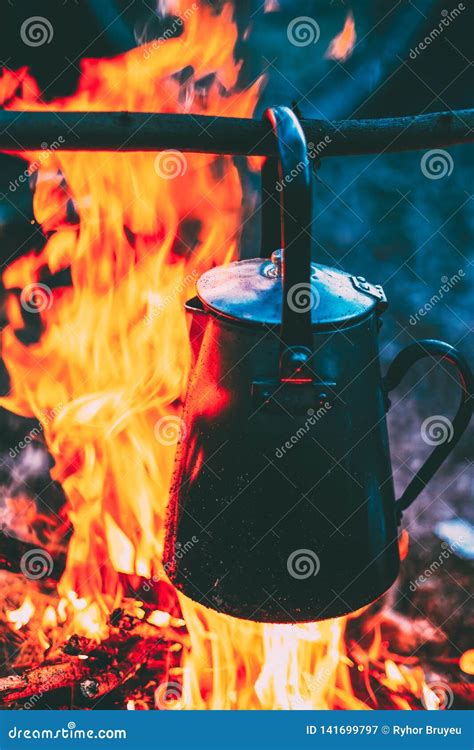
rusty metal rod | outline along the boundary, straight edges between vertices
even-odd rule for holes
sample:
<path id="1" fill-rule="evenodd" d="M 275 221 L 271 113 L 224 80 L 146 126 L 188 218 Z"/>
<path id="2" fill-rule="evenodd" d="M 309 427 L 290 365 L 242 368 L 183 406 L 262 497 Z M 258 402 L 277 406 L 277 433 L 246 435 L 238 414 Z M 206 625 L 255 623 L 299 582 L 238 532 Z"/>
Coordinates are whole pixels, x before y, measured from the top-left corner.
<path id="1" fill-rule="evenodd" d="M 257 119 L 243 119 L 184 114 L 168 114 L 132 112 L 65 112 L 7 111 L 0 111 L 0 151 L 39 150 L 49 148 L 71 151 L 148 151 L 171 150 L 219 154 L 276 156 L 275 140 L 268 123 Z M 329 121 L 319 120 L 302 120 L 302 125 L 309 143 L 320 144 L 317 152 L 319 156 L 353 155 L 444 147 L 474 141 L 474 109 L 395 118 Z"/>

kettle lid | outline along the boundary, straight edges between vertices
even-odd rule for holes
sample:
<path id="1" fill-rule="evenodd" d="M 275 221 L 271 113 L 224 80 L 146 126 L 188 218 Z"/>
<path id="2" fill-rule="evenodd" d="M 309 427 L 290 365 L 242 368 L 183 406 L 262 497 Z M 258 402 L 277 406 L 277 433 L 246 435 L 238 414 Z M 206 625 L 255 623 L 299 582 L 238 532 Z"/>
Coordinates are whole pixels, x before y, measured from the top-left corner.
<path id="1" fill-rule="evenodd" d="M 255 259 L 239 261 L 211 269 L 202 275 L 197 283 L 197 293 L 203 305 L 213 312 L 238 322 L 261 325 L 282 325 L 283 287 L 281 268 L 281 250 L 272 253 L 272 259 Z M 337 269 L 319 264 L 311 263 L 310 283 L 297 283 L 288 290 L 286 304 L 297 312 L 306 313 L 311 312 L 311 325 L 323 328 L 339 327 L 350 325 L 375 311 L 382 312 L 388 305 L 382 286 L 370 284 L 363 276 L 353 276 Z"/>

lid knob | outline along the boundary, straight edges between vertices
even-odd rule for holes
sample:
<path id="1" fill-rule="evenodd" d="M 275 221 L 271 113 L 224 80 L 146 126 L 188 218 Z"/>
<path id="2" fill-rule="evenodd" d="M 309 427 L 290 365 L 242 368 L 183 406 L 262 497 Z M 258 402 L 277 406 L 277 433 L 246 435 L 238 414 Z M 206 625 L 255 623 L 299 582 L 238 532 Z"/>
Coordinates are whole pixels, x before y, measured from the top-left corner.
<path id="1" fill-rule="evenodd" d="M 277 277 L 282 276 L 283 252 L 281 248 L 272 252 L 271 257 L 271 261 L 273 265 L 272 276 Z"/>

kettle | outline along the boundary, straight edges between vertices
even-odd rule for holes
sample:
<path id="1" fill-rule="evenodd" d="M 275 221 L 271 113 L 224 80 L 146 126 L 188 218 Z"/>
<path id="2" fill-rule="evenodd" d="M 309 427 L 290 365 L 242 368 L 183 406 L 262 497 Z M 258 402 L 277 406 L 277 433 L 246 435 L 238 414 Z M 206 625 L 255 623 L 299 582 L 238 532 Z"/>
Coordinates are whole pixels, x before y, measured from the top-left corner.
<path id="1" fill-rule="evenodd" d="M 184 436 L 178 448 L 168 507 L 164 568 L 175 587 L 192 599 L 214 610 L 248 620 L 285 623 L 320 620 L 345 615 L 377 599 L 390 587 L 399 573 L 398 528 L 402 513 L 419 494 L 459 440 L 472 414 L 473 375 L 459 351 L 438 340 L 416 340 L 398 354 L 383 378 L 379 364 L 378 335 L 387 301 L 381 286 L 337 269 L 311 262 L 311 172 L 305 136 L 294 113 L 284 106 L 265 111 L 278 143 L 278 160 L 268 160 L 264 168 L 262 257 L 212 268 L 197 280 L 197 296 L 187 303 L 194 360 L 183 412 Z M 462 398 L 448 440 L 437 445 L 399 500 L 395 500 L 386 422 L 390 391 L 398 385 L 411 365 L 425 356 L 450 363 L 458 371 Z"/>

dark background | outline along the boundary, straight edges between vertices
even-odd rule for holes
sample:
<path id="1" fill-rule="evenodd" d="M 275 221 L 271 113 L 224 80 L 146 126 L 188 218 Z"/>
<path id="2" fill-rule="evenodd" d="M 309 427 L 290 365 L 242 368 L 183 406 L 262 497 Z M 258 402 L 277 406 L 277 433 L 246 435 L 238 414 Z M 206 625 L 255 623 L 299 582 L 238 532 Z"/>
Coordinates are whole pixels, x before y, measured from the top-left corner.
<path id="1" fill-rule="evenodd" d="M 472 32 L 474 19 L 470 0 L 464 2 L 466 9 L 430 46 L 413 60 L 408 53 L 441 21 L 443 9 L 451 11 L 458 3 L 433 0 L 400 1 L 356 0 L 352 2 L 279 0 L 280 11 L 264 14 L 262 2 L 236 0 L 238 24 L 242 31 L 250 24 L 250 35 L 240 41 L 235 54 L 244 60 L 240 83 L 245 86 L 263 72 L 268 80 L 256 115 L 270 104 L 296 104 L 306 118 L 384 117 L 474 107 Z M 383 284 L 390 303 L 381 333 L 381 354 L 384 367 L 402 347 L 417 338 L 441 338 L 458 347 L 466 356 L 472 357 L 472 270 L 474 215 L 472 188 L 474 150 L 471 145 L 447 149 L 453 161 L 453 173 L 439 180 L 428 179 L 419 167 L 423 152 L 322 159 L 315 185 L 315 259 Z M 108 56 L 159 36 L 171 21 L 153 12 L 152 3 L 67 0 L 36 2 L 0 0 L 0 63 L 12 69 L 28 64 L 48 99 L 74 91 L 81 57 Z M 458 517 L 474 520 L 472 501 L 472 435 L 466 435 L 403 521 L 411 534 L 410 554 L 392 597 L 398 609 L 415 617 L 426 616 L 432 624 L 447 633 L 453 651 L 467 647 L 473 612 L 469 598 L 469 564 L 453 555 L 426 586 L 411 592 L 407 585 L 437 558 L 442 548 L 433 530 L 437 521 Z M 420 435 L 420 425 L 426 417 L 437 414 L 452 416 L 459 398 L 453 375 L 440 365 L 424 378 L 429 363 L 417 365 L 396 393 L 389 421 L 395 482 L 400 493 L 429 452 Z M 28 188 L 8 195 L 8 183 L 23 169 L 14 158 L 0 154 L 0 224 L 0 259 L 21 253 L 45 241 L 40 232 L 31 240 L 31 193 Z M 41 501 L 47 459 L 18 471 L 6 457 L 0 475 L 4 494 L 26 489 Z M 358 41 L 352 57 L 343 64 L 324 58 L 330 39 L 340 32 L 349 9 L 354 13 Z M 56 29 L 52 43 L 35 49 L 25 46 L 18 37 L 22 21 L 33 15 L 46 15 Z M 321 33 L 318 43 L 298 48 L 288 41 L 287 26 L 295 18 L 308 15 L 318 22 Z M 463 270 L 464 276 L 417 324 L 410 324 L 410 318 L 441 289 L 442 279 Z M 3 413 L 1 440 L 5 450 L 25 433 L 25 424 Z M 244 224 L 241 253 L 246 257 L 258 254 L 258 218 Z M 61 503 L 61 492 L 57 487 L 48 504 Z"/>

